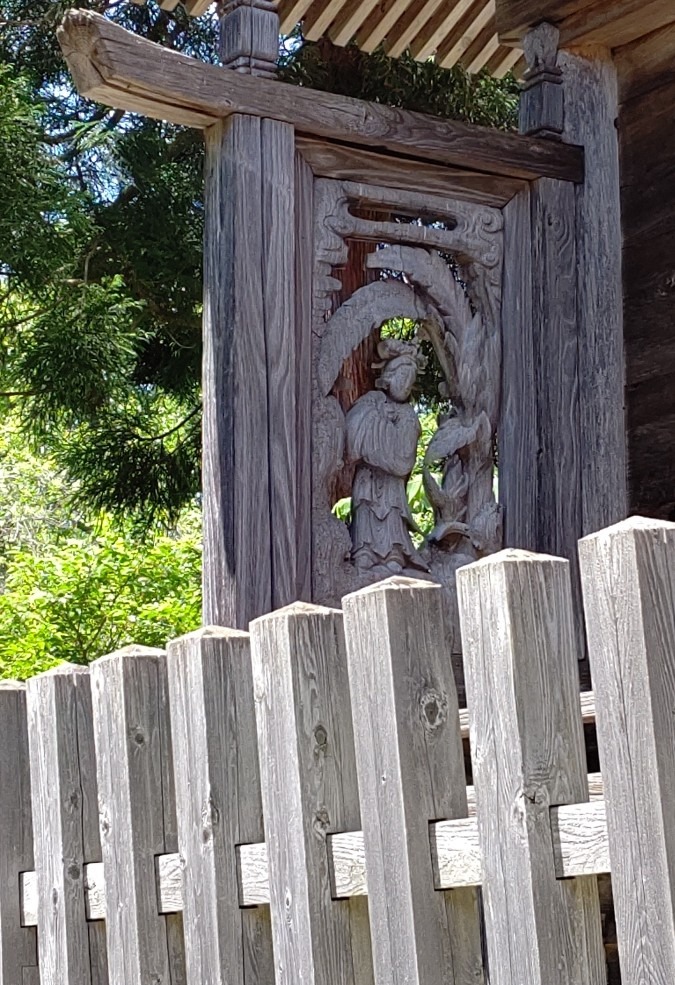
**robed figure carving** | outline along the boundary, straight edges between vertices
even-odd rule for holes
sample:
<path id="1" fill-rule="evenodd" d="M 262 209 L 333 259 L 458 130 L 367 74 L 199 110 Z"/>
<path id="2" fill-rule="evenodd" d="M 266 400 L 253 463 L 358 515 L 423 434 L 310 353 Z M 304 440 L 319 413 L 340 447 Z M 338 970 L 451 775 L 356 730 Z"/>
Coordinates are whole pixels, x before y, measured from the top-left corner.
<path id="1" fill-rule="evenodd" d="M 351 523 L 352 559 L 357 569 L 385 576 L 399 573 L 410 568 L 426 571 L 428 567 L 413 545 L 410 533 L 417 530 L 409 508 L 406 492 L 407 481 L 414 467 L 421 429 L 417 413 L 409 401 L 418 371 L 425 363 L 415 344 L 386 338 L 378 344 L 378 354 L 382 361 L 374 365 L 382 370 L 376 382 L 376 390 L 368 392 L 355 403 L 346 416 L 347 455 L 349 463 L 356 466 L 352 490 L 352 516 Z"/>

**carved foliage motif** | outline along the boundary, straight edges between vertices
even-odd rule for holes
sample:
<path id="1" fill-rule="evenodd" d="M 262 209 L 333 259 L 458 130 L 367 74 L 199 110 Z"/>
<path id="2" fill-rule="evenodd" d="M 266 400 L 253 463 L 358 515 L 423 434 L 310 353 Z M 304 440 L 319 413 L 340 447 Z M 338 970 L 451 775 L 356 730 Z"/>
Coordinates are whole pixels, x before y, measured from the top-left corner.
<path id="1" fill-rule="evenodd" d="M 500 309 L 502 249 L 502 214 L 496 209 L 348 182 L 317 180 L 315 187 L 313 338 L 313 591 L 315 600 L 336 605 L 343 594 L 397 571 L 430 578 L 447 586 L 454 607 L 454 577 L 457 567 L 501 547 L 501 514 L 493 496 L 494 437 L 497 424 L 501 352 Z M 428 446 L 423 467 L 424 485 L 434 512 L 434 529 L 417 549 L 410 538 L 412 523 L 405 497 L 406 481 L 414 464 L 420 425 L 409 398 L 421 361 L 417 342 L 423 338 L 430 342 L 444 381 L 441 388 L 449 406 Z M 378 348 L 380 374 L 374 391 L 364 394 L 345 415 L 333 392 L 343 364 L 364 340 L 393 318 L 404 318 L 416 323 L 416 340 L 383 339 Z M 333 292 L 340 289 L 339 272 L 347 264 L 350 239 L 377 244 L 366 260 L 368 267 L 381 271 L 383 278 L 359 289 L 333 312 Z M 352 491 L 352 519 L 349 527 L 331 515 L 334 478 L 350 462 L 355 467 Z M 433 222 L 396 222 L 391 215 L 432 217 Z M 383 212 L 383 220 L 364 219 L 357 214 L 364 208 Z"/>

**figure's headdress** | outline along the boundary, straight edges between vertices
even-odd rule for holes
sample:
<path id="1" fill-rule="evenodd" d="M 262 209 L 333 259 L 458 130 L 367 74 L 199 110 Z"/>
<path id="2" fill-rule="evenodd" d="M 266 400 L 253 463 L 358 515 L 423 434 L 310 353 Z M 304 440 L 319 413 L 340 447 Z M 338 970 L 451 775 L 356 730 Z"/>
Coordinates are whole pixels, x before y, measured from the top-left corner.
<path id="1" fill-rule="evenodd" d="M 377 351 L 381 361 L 373 363 L 373 369 L 381 369 L 385 367 L 394 368 L 403 364 L 408 364 L 413 366 L 416 372 L 423 370 L 426 366 L 427 359 L 420 350 L 417 342 L 406 341 L 393 338 L 385 338 L 379 342 Z"/>

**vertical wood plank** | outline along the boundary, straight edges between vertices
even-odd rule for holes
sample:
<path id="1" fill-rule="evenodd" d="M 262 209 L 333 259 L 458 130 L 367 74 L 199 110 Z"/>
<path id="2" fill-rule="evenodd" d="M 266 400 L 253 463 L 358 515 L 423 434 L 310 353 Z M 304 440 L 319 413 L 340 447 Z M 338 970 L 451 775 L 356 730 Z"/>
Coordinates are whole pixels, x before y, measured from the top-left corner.
<path id="1" fill-rule="evenodd" d="M 504 210 L 504 263 L 502 303 L 502 410 L 499 429 L 499 497 L 504 507 L 504 541 L 506 545 L 537 549 L 537 502 L 536 469 L 538 445 L 538 421 L 536 389 L 533 383 L 535 376 L 532 249 L 529 245 L 533 242 L 531 193 L 529 186 L 514 197 Z"/>
<path id="2" fill-rule="evenodd" d="M 585 52 L 560 52 L 559 63 L 563 71 L 565 91 L 565 140 L 583 145 L 585 153 L 585 181 L 576 187 L 577 260 L 579 275 L 578 305 L 581 429 L 583 440 L 581 451 L 582 498 L 583 517 L 581 533 L 588 534 L 624 518 L 627 512 L 627 491 L 624 375 L 622 273 L 622 247 L 619 155 L 616 122 L 618 114 L 618 88 L 615 68 L 610 50 L 594 47 Z"/>
<path id="3" fill-rule="evenodd" d="M 0 816 L 0 985 L 21 985 L 25 982 L 36 985 L 39 980 L 37 964 L 36 929 L 22 927 L 19 885 L 20 872 L 33 870 L 33 833 L 31 813 L 30 775 L 25 686 L 14 682 L 0 681 Z"/>
<path id="4" fill-rule="evenodd" d="M 30 679 L 27 686 L 28 730 L 30 753 L 35 865 L 38 891 L 38 929 L 40 974 L 43 985 L 92 985 L 107 980 L 104 926 L 100 922 L 87 924 L 83 866 L 101 860 L 99 835 L 90 674 L 86 668 L 62 665 L 53 670 Z"/>
<path id="5" fill-rule="evenodd" d="M 176 785 L 179 853 L 184 861 L 183 896 L 187 976 L 189 982 L 220 985 L 274 985 L 269 909 L 258 908 L 242 910 L 239 906 L 236 845 L 264 842 L 249 636 L 243 632 L 207 627 L 170 643 L 168 650 L 168 670 Z"/>
<path id="6" fill-rule="evenodd" d="M 393 578 L 344 598 L 345 624 L 367 876 L 375 982 L 396 985 L 461 985 L 482 980 L 482 962 L 476 890 L 456 890 L 443 895 L 435 890 L 429 834 L 430 821 L 467 816 L 466 781 L 456 693 L 450 656 L 446 650 L 441 587 L 405 578 Z"/>
<path id="7" fill-rule="evenodd" d="M 255 621 L 250 628 L 265 828 L 269 870 L 270 900 L 277 985 L 335 985 L 361 985 L 372 980 L 367 932 L 367 913 L 362 900 L 333 901 L 327 849 L 327 835 L 360 828 L 358 795 L 342 616 L 338 611 L 298 603 Z"/>
<path id="8" fill-rule="evenodd" d="M 169 708 L 166 699 L 166 663 L 162 651 L 131 646 L 95 661 L 91 667 L 92 696 L 97 766 L 102 855 L 105 871 L 106 924 L 110 981 L 127 985 L 147 985 L 152 982 L 173 985 L 186 981 L 179 915 L 159 916 L 155 866 L 155 857 L 175 850 L 175 803 L 172 799 L 170 744 Z"/>
<path id="9" fill-rule="evenodd" d="M 675 524 L 633 517 L 581 541 L 580 550 L 589 649 L 594 670 L 597 735 L 602 769 L 620 964 L 623 982 L 665 985 L 675 980 L 675 792 L 673 786 L 673 763 L 675 759 L 675 676 L 672 670 L 675 652 Z"/>
<path id="10" fill-rule="evenodd" d="M 261 127 L 262 192 L 265 356 L 267 375 L 267 412 L 268 416 L 272 607 L 279 608 L 297 600 L 297 545 L 296 514 L 297 493 L 296 344 L 294 321 L 296 316 L 295 295 L 295 138 L 293 126 L 272 120 L 262 120 Z M 253 615 L 264 614 L 262 609 Z"/>
<path id="11" fill-rule="evenodd" d="M 263 263 L 266 250 L 263 233 L 261 120 L 236 115 L 206 131 L 204 286 L 203 425 L 203 501 L 204 523 L 203 607 L 205 623 L 246 629 L 250 619 L 272 608 L 271 585 L 268 412 Z"/>
<path id="12" fill-rule="evenodd" d="M 296 264 L 295 297 L 296 383 L 297 458 L 296 463 L 296 489 L 297 599 L 311 601 L 312 555 L 311 516 L 312 490 L 311 416 L 312 336 L 314 178 L 312 170 L 299 152 L 296 156 L 296 237 L 295 246 Z"/>
<path id="13" fill-rule="evenodd" d="M 583 435 L 580 424 L 579 391 L 580 369 L 577 318 L 576 205 L 574 185 L 552 179 L 539 179 L 512 201 L 505 210 L 505 257 L 503 331 L 503 408 L 500 432 L 499 490 L 505 509 L 505 545 L 566 557 L 571 562 L 579 656 L 585 656 L 576 542 L 582 531 L 582 455 Z"/>
<path id="14" fill-rule="evenodd" d="M 484 870 L 483 892 L 490 978 L 500 985 L 600 985 L 606 981 L 597 885 L 593 877 L 562 881 L 556 880 L 549 807 L 586 801 L 588 794 L 583 734 L 577 691 L 577 656 L 568 561 L 506 550 L 457 572 L 464 658 L 466 669 L 476 807 Z"/>

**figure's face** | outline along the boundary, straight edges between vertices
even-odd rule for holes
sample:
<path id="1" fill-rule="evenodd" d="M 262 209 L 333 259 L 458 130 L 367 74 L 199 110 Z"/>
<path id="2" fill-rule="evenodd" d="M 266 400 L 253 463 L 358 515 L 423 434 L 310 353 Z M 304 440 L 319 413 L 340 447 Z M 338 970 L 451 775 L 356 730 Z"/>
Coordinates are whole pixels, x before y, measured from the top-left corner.
<path id="1" fill-rule="evenodd" d="M 389 394 L 392 399 L 398 402 L 404 402 L 408 400 L 411 394 L 416 378 L 416 371 L 415 366 L 408 362 L 405 362 L 385 368 L 381 378 L 381 385 Z"/>

